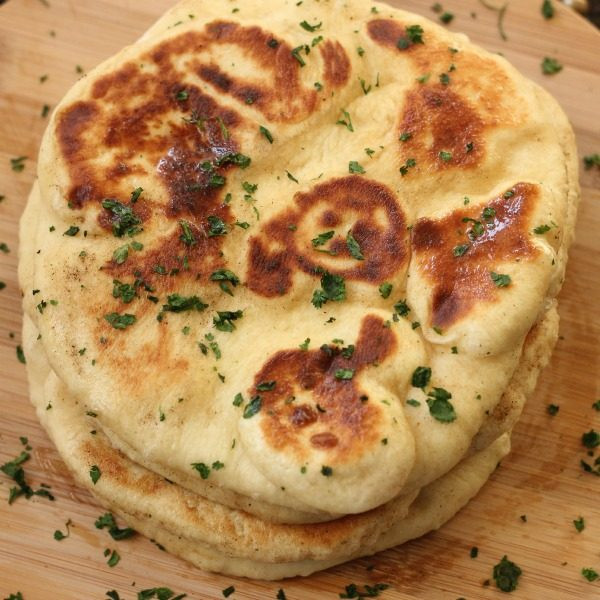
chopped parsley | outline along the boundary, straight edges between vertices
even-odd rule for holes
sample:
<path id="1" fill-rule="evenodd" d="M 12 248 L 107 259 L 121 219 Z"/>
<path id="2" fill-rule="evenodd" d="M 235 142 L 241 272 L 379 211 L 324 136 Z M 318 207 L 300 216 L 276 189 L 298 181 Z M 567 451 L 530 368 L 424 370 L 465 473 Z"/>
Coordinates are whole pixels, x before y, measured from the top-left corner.
<path id="1" fill-rule="evenodd" d="M 155 597 L 158 600 L 181 600 L 187 597 L 187 594 L 180 594 L 178 595 L 170 589 L 165 587 L 159 588 L 153 588 L 142 590 L 138 593 L 137 600 L 150 600 Z"/>
<path id="2" fill-rule="evenodd" d="M 272 135 L 268 129 L 261 125 L 259 128 L 260 133 L 265 137 L 270 144 L 272 144 L 274 140 Z"/>
<path id="3" fill-rule="evenodd" d="M 233 321 L 237 320 L 243 317 L 243 310 L 238 310 L 236 311 L 217 311 L 217 317 L 213 317 L 213 324 L 216 329 L 220 331 L 227 332 L 232 332 L 236 328 Z"/>
<path id="4" fill-rule="evenodd" d="M 458 245 L 453 248 L 453 256 L 457 257 L 461 257 L 462 256 L 469 250 L 470 246 L 469 244 L 464 244 L 462 245 Z"/>
<path id="5" fill-rule="evenodd" d="M 310 49 L 308 45 L 300 45 L 292 50 L 291 53 L 292 55 L 300 65 L 300 67 L 303 67 L 307 64 L 300 54 L 303 50 L 307 56 L 310 52 Z"/>
<path id="6" fill-rule="evenodd" d="M 446 86 L 450 84 L 451 80 L 448 74 L 446 73 L 442 73 L 439 77 L 439 78 L 441 84 Z"/>
<path id="7" fill-rule="evenodd" d="M 541 12 L 544 18 L 544 19 L 548 20 L 554 17 L 555 10 L 551 0 L 543 0 L 543 2 L 541 8 Z"/>
<path id="8" fill-rule="evenodd" d="M 335 231 L 331 230 L 317 235 L 316 237 L 311 240 L 312 246 L 315 248 L 317 248 L 324 245 L 335 235 Z"/>
<path id="9" fill-rule="evenodd" d="M 584 519 L 581 515 L 578 519 L 573 520 L 573 524 L 577 532 L 582 532 L 585 528 L 585 523 Z"/>
<path id="10" fill-rule="evenodd" d="M 276 600 L 287 600 L 286 594 L 285 594 L 284 590 L 280 588 L 277 593 L 276 598 Z M 306 467 L 303 467 L 303 469 L 306 469 Z"/>
<path id="11" fill-rule="evenodd" d="M 429 384 L 431 377 L 432 371 L 430 367 L 419 366 L 414 370 L 412 377 L 412 386 L 418 388 L 425 388 Z"/>
<path id="12" fill-rule="evenodd" d="M 299 345 L 299 348 L 304 351 L 307 351 L 311 340 L 309 339 L 311 338 L 306 338 L 304 342 L 303 343 Z"/>
<path id="13" fill-rule="evenodd" d="M 209 226 L 208 237 L 211 237 L 225 235 L 229 232 L 227 226 L 222 219 L 216 216 L 208 216 L 207 219 Z"/>
<path id="14" fill-rule="evenodd" d="M 11 167 L 11 169 L 15 172 L 21 172 L 23 171 L 25 167 L 25 163 L 23 162 L 29 158 L 25 156 L 21 156 L 19 157 L 10 159 Z"/>
<path id="15" fill-rule="evenodd" d="M 178 294 L 172 294 L 167 297 L 167 304 L 163 305 L 162 310 L 164 312 L 172 312 L 177 313 L 191 310 L 195 310 L 201 312 L 209 306 L 203 302 L 198 296 L 185 297 Z"/>
<path id="16" fill-rule="evenodd" d="M 119 247 L 113 252 L 112 258 L 115 263 L 119 265 L 124 263 L 127 259 L 129 255 L 129 244 L 124 245 Z"/>
<path id="17" fill-rule="evenodd" d="M 437 420 L 444 423 L 448 423 L 453 421 L 456 419 L 456 415 L 453 405 L 448 401 L 452 398 L 452 394 L 442 388 L 433 387 L 433 390 L 428 393 L 427 403 L 429 407 L 430 414 Z"/>
<path id="18" fill-rule="evenodd" d="M 59 530 L 55 530 L 53 536 L 56 541 L 61 541 L 64 539 L 68 538 L 70 534 L 70 530 L 69 528 L 72 523 L 73 522 L 69 519 L 65 524 L 66 529 L 67 533 L 66 534 Z"/>
<path id="19" fill-rule="evenodd" d="M 106 549 L 104 554 L 107 556 L 110 554 L 110 556 L 107 561 L 107 565 L 112 568 L 118 564 L 121 558 L 117 551 L 112 549 L 112 553 L 109 549 Z"/>
<path id="20" fill-rule="evenodd" d="M 371 85 L 367 86 L 365 80 L 361 78 L 359 78 L 359 83 L 360 81 L 361 88 L 365 96 L 366 95 L 371 91 L 372 87 Z"/>
<path id="21" fill-rule="evenodd" d="M 409 313 L 411 309 L 410 308 L 406 302 L 406 300 L 399 300 L 395 305 L 394 303 L 394 308 L 395 314 L 402 317 L 406 317 Z"/>
<path id="22" fill-rule="evenodd" d="M 71 226 L 62 234 L 65 236 L 73 237 L 77 235 L 79 233 L 80 229 L 79 227 L 75 226 Z"/>
<path id="23" fill-rule="evenodd" d="M 379 597 L 380 593 L 381 592 L 389 588 L 389 584 L 379 583 L 375 583 L 373 586 L 365 584 L 364 589 L 361 590 L 356 584 L 350 584 L 345 587 L 345 592 L 339 594 L 339 597 L 343 599 L 352 599 L 361 600 L 368 598 Z"/>
<path id="24" fill-rule="evenodd" d="M 354 130 L 350 115 L 345 109 L 342 109 L 341 113 L 342 112 L 344 119 L 339 119 L 336 123 L 336 124 L 345 126 L 350 132 L 354 132 Z"/>
<path id="25" fill-rule="evenodd" d="M 132 325 L 136 322 L 136 316 L 131 314 L 124 314 L 122 315 L 116 312 L 115 312 L 104 315 L 105 320 L 109 322 L 112 327 L 116 329 L 123 330 Z"/>
<path id="26" fill-rule="evenodd" d="M 321 278 L 321 289 L 314 291 L 311 302 L 316 308 L 320 308 L 329 301 L 344 301 L 346 297 L 345 281 L 341 276 L 331 274 L 325 271 Z"/>
<path id="27" fill-rule="evenodd" d="M 46 497 L 50 500 L 54 500 L 54 496 L 48 491 L 47 487 L 42 486 L 40 489 L 34 491 L 25 480 L 25 473 L 22 465 L 30 458 L 30 454 L 26 451 L 22 451 L 19 456 L 12 460 L 7 462 L 0 466 L 0 470 L 15 481 L 18 487 L 14 487 L 10 488 L 9 493 L 8 503 L 11 504 L 20 496 L 24 496 L 28 499 L 35 495 Z"/>
<path id="28" fill-rule="evenodd" d="M 237 407 L 242 405 L 244 401 L 243 395 L 241 393 L 237 393 L 235 396 L 232 404 Z"/>
<path id="29" fill-rule="evenodd" d="M 449 24 L 454 18 L 454 16 L 452 13 L 445 11 L 439 17 L 440 21 L 445 24 Z"/>
<path id="30" fill-rule="evenodd" d="M 339 380 L 350 380 L 354 377 L 355 371 L 354 369 L 337 369 L 335 372 L 335 378 Z"/>
<path id="31" fill-rule="evenodd" d="M 276 386 L 276 381 L 266 381 L 268 382 L 263 382 L 259 383 L 256 387 L 257 391 L 272 391 Z"/>
<path id="32" fill-rule="evenodd" d="M 584 156 L 583 160 L 585 169 L 588 170 L 592 169 L 595 166 L 600 168 L 600 154 L 596 153 L 595 154 L 589 155 Z"/>
<path id="33" fill-rule="evenodd" d="M 206 479 L 209 477 L 210 473 L 211 470 L 209 466 L 202 462 L 198 463 L 192 463 L 192 467 L 199 473 L 202 479 Z"/>
<path id="34" fill-rule="evenodd" d="M 597 580 L 600 576 L 594 569 L 590 568 L 582 568 L 581 572 L 582 576 L 588 580 L 590 582 Z"/>
<path id="35" fill-rule="evenodd" d="M 197 241 L 191 229 L 190 223 L 184 220 L 180 220 L 179 224 L 182 230 L 182 233 L 179 238 L 184 244 L 190 247 L 197 243 Z"/>
<path id="36" fill-rule="evenodd" d="M 420 25 L 413 25 L 405 28 L 405 35 L 398 40 L 396 45 L 400 50 L 404 50 L 415 44 L 424 44 L 423 37 L 424 31 Z"/>
<path id="37" fill-rule="evenodd" d="M 401 166 L 399 170 L 402 177 L 406 176 L 407 175 L 410 168 L 414 168 L 416 165 L 416 161 L 414 158 L 410 158 L 406 160 L 405 164 Z"/>
<path id="38" fill-rule="evenodd" d="M 131 528 L 119 528 L 114 517 L 111 513 L 106 513 L 100 516 L 95 522 L 95 527 L 98 529 L 102 529 L 107 528 L 110 535 L 114 540 L 118 541 L 132 537 L 135 533 L 135 530 Z"/>
<path id="39" fill-rule="evenodd" d="M 416 407 L 420 406 L 421 404 L 418 400 L 414 399 L 410 398 L 412 399 L 407 399 L 406 403 L 411 406 Z"/>
<path id="40" fill-rule="evenodd" d="M 447 151 L 440 151 L 439 153 L 439 157 L 442 161 L 447 162 L 451 161 L 452 159 L 452 153 Z"/>
<path id="41" fill-rule="evenodd" d="M 318 30 L 322 26 L 322 22 L 316 23 L 315 25 L 311 25 L 305 20 L 300 23 L 300 26 L 304 29 L 309 32 L 314 32 Z"/>
<path id="42" fill-rule="evenodd" d="M 118 280 L 114 279 L 113 282 L 113 290 L 112 294 L 114 298 L 119 298 L 125 303 L 130 303 L 136 296 L 136 286 L 131 284 L 123 283 Z"/>
<path id="43" fill-rule="evenodd" d="M 213 272 L 210 277 L 210 281 L 218 281 L 220 287 L 223 291 L 233 297 L 233 293 L 227 282 L 231 283 L 232 286 L 235 287 L 240 283 L 240 279 L 231 271 L 226 269 L 220 269 Z"/>
<path id="44" fill-rule="evenodd" d="M 399 139 L 400 141 L 405 142 L 411 139 L 412 138 L 412 134 L 409 132 L 404 132 L 400 135 Z"/>
<path id="45" fill-rule="evenodd" d="M 392 284 L 388 282 L 383 282 L 379 287 L 379 292 L 381 296 L 383 299 L 387 299 L 390 295 L 394 286 Z"/>
<path id="46" fill-rule="evenodd" d="M 497 287 L 508 287 L 511 283 L 511 277 L 506 274 L 499 274 L 494 272 L 490 272 L 491 279 Z"/>
<path id="47" fill-rule="evenodd" d="M 296 183 L 299 183 L 297 179 L 295 178 L 293 174 L 286 170 L 287 178 Z"/>
<path id="48" fill-rule="evenodd" d="M 506 555 L 505 555 L 498 564 L 493 567 L 493 578 L 498 588 L 505 592 L 512 592 L 517 588 L 518 580 L 522 573 L 522 570 L 514 563 L 509 560 Z"/>
<path id="49" fill-rule="evenodd" d="M 142 193 L 144 191 L 142 187 L 136 187 L 132 192 L 130 198 L 130 202 L 131 204 L 135 204 L 138 200 Z"/>
<path id="50" fill-rule="evenodd" d="M 546 408 L 547 412 L 550 416 L 554 416 L 559 413 L 560 407 L 557 405 L 553 404 L 549 404 Z"/>
<path id="51" fill-rule="evenodd" d="M 101 476 L 101 472 L 100 468 L 96 465 L 93 465 L 90 469 L 89 474 L 92 481 L 95 486 Z"/>
<path id="52" fill-rule="evenodd" d="M 555 74 L 559 72 L 563 69 L 563 65 L 557 60 L 553 58 L 548 57 L 544 57 L 541 64 L 542 73 L 546 75 L 551 75 Z"/>
<path id="53" fill-rule="evenodd" d="M 16 355 L 19 362 L 23 364 L 26 364 L 26 360 L 25 355 L 23 349 L 21 345 L 17 345 L 16 348 Z"/>
<path id="54" fill-rule="evenodd" d="M 356 174 L 365 174 L 366 172 L 364 168 L 356 161 L 350 161 L 349 164 L 349 173 Z"/>
<path id="55" fill-rule="evenodd" d="M 248 419 L 252 417 L 258 413 L 261 409 L 262 405 L 262 399 L 260 395 L 257 395 L 252 397 L 248 404 L 244 407 L 243 416 L 244 419 Z"/>
<path id="56" fill-rule="evenodd" d="M 597 411 L 600 411 L 600 399 L 592 404 L 592 408 Z"/>
<path id="57" fill-rule="evenodd" d="M 332 475 L 333 474 L 333 470 L 332 467 L 324 465 L 323 465 L 321 469 L 321 474 L 324 476 L 328 477 Z"/>
<path id="58" fill-rule="evenodd" d="M 235 591 L 235 587 L 232 585 L 222 590 L 222 595 L 226 598 L 233 594 Z"/>
<path id="59" fill-rule="evenodd" d="M 140 225 L 142 220 L 134 214 L 132 208 L 114 199 L 107 198 L 101 201 L 103 208 L 110 211 L 112 215 L 113 234 L 117 237 L 121 237 L 126 234 L 132 236 L 141 231 Z"/>
<path id="60" fill-rule="evenodd" d="M 352 234 L 351 230 L 349 230 L 346 237 L 346 243 L 349 251 L 352 257 L 360 261 L 364 260 L 364 255 L 363 255 L 359 244 Z"/>
<path id="61" fill-rule="evenodd" d="M 533 231 L 535 234 L 542 235 L 546 233 L 551 230 L 550 226 L 546 224 L 544 224 L 539 226 L 535 227 Z"/>
<path id="62" fill-rule="evenodd" d="M 590 449 L 594 449 L 600 445 L 600 434 L 593 429 L 588 432 L 583 434 L 581 438 L 582 443 L 586 448 Z"/>
<path id="63" fill-rule="evenodd" d="M 470 557 L 473 558 L 477 558 L 478 554 L 478 547 L 472 547 L 470 551 Z"/>

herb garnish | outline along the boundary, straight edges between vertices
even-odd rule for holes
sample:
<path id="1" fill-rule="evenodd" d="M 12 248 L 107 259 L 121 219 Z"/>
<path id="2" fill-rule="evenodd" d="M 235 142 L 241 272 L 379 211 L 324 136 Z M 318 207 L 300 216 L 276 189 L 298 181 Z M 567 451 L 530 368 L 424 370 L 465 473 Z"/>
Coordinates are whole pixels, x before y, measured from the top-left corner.
<path id="1" fill-rule="evenodd" d="M 342 109 L 342 113 L 344 117 L 344 119 L 339 119 L 336 123 L 336 124 L 345 126 L 350 132 L 354 132 L 354 130 L 351 119 L 350 114 L 344 109 Z"/>
<path id="2" fill-rule="evenodd" d="M 90 477 L 94 485 L 96 485 L 102 474 L 100 468 L 96 465 L 94 465 L 90 468 L 89 473 Z"/>
<path id="3" fill-rule="evenodd" d="M 557 60 L 553 58 L 548 57 L 544 57 L 541 64 L 542 73 L 546 75 L 551 75 L 555 74 L 559 72 L 563 69 L 563 65 Z"/>
<path id="4" fill-rule="evenodd" d="M 219 286 L 223 291 L 233 297 L 233 293 L 231 289 L 227 284 L 227 282 L 231 283 L 234 288 L 240 283 L 240 279 L 231 271 L 226 269 L 220 269 L 213 272 L 210 277 L 210 281 L 220 281 Z"/>
<path id="5" fill-rule="evenodd" d="M 191 229 L 190 223 L 184 220 L 180 220 L 179 224 L 182 230 L 182 233 L 179 238 L 184 244 L 190 247 L 197 243 L 197 241 Z"/>
<path id="6" fill-rule="evenodd" d="M 399 170 L 402 177 L 406 176 L 408 174 L 408 170 L 415 167 L 416 165 L 416 161 L 414 158 L 410 158 L 406 160 L 405 164 L 401 166 Z"/>
<path id="7" fill-rule="evenodd" d="M 217 311 L 217 317 L 213 317 L 213 324 L 216 329 L 220 331 L 227 332 L 232 332 L 236 328 L 233 321 L 237 320 L 243 317 L 243 310 L 238 310 L 236 311 Z"/>
<path id="8" fill-rule="evenodd" d="M 354 377 L 355 371 L 354 369 L 337 369 L 335 372 L 335 378 L 339 380 L 350 380 Z"/>
<path id="9" fill-rule="evenodd" d="M 353 174 L 365 174 L 366 172 L 362 166 L 356 161 L 350 161 L 349 164 L 349 172 Z"/>
<path id="10" fill-rule="evenodd" d="M 390 295 L 394 286 L 392 284 L 388 282 L 383 282 L 379 287 L 379 292 L 381 296 L 383 299 L 387 299 Z"/>
<path id="11" fill-rule="evenodd" d="M 396 45 L 400 50 L 404 50 L 417 43 L 424 44 L 423 37 L 424 31 L 420 25 L 413 25 L 405 28 L 405 36 L 401 37 L 398 41 Z"/>
<path id="12" fill-rule="evenodd" d="M 73 237 L 77 235 L 79 233 L 80 229 L 79 227 L 75 226 L 71 226 L 62 234 L 65 236 Z"/>
<path id="13" fill-rule="evenodd" d="M 211 237 L 225 235 L 229 232 L 227 226 L 222 219 L 216 216 L 208 216 L 207 219 L 209 226 L 208 237 Z"/>
<path id="14" fill-rule="evenodd" d="M 62 533 L 63 532 L 59 530 L 55 530 L 53 536 L 56 541 L 61 541 L 64 539 L 68 538 L 70 535 L 70 530 L 69 528 L 72 523 L 73 522 L 69 519 L 65 524 L 66 529 L 67 533 L 66 534 Z"/>
<path id="15" fill-rule="evenodd" d="M 180 594 L 178 595 L 170 589 L 165 587 L 159 588 L 153 588 L 142 590 L 138 593 L 137 600 L 149 600 L 155 597 L 158 600 L 181 600 L 187 597 L 187 594 Z"/>
<path id="16" fill-rule="evenodd" d="M 498 564 L 493 567 L 493 577 L 498 588 L 505 592 L 511 592 L 515 590 L 518 584 L 518 580 L 522 573 L 522 570 L 514 563 L 509 560 L 506 555 L 505 555 Z"/>
<path id="17" fill-rule="evenodd" d="M 582 532 L 585 528 L 585 523 L 584 519 L 581 515 L 578 519 L 573 520 L 573 524 L 577 532 Z"/>
<path id="18" fill-rule="evenodd" d="M 19 362 L 23 364 L 26 364 L 26 360 L 23 349 L 21 345 L 17 345 L 16 348 L 16 355 Z"/>
<path id="19" fill-rule="evenodd" d="M 201 312 L 208 307 L 198 296 L 193 296 L 185 297 L 178 294 L 172 294 L 167 297 L 167 304 L 162 306 L 162 312 L 172 312 L 177 313 L 191 310 L 195 310 Z"/>
<path id="20" fill-rule="evenodd" d="M 442 161 L 447 162 L 451 161 L 452 159 L 452 153 L 447 151 L 440 151 L 439 153 L 439 157 Z"/>
<path id="21" fill-rule="evenodd" d="M 1 471 L 14 480 L 18 487 L 14 487 L 10 488 L 9 493 L 8 503 L 11 504 L 19 497 L 24 495 L 28 499 L 34 495 L 46 497 L 50 500 L 54 500 L 54 496 L 48 491 L 47 487 L 42 486 L 40 489 L 34 491 L 25 480 L 25 473 L 22 466 L 30 457 L 30 453 L 23 451 L 16 458 L 3 464 L 0 468 Z"/>
<path id="22" fill-rule="evenodd" d="M 136 286 L 131 284 L 123 283 L 118 280 L 114 279 L 113 282 L 113 290 L 112 294 L 114 298 L 119 298 L 125 303 L 129 303 L 135 298 L 136 294 Z"/>
<path id="23" fill-rule="evenodd" d="M 560 408 L 558 405 L 553 404 L 549 404 L 546 409 L 548 414 L 551 416 L 555 416 L 559 412 Z"/>
<path id="24" fill-rule="evenodd" d="M 309 32 L 314 32 L 318 30 L 322 25 L 322 21 L 314 25 L 311 25 L 305 20 L 300 23 L 300 26 L 304 29 Z"/>
<path id="25" fill-rule="evenodd" d="M 341 276 L 328 273 L 330 272 L 325 272 L 321 278 L 321 289 L 314 291 L 311 302 L 316 308 L 320 308 L 329 301 L 344 301 L 346 297 L 345 281 Z"/>
<path id="26" fill-rule="evenodd" d="M 132 537 L 135 533 L 135 530 L 131 528 L 119 528 L 113 515 L 109 511 L 99 517 L 95 522 L 95 527 L 98 529 L 108 528 L 108 532 L 114 540 L 118 541 Z"/>
<path id="27" fill-rule="evenodd" d="M 114 199 L 107 198 L 102 201 L 103 208 L 112 212 L 113 234 L 117 237 L 121 237 L 125 234 L 132 236 L 141 231 L 140 227 L 141 221 L 133 212 L 132 208 Z"/>
<path id="28" fill-rule="evenodd" d="M 583 160 L 585 169 L 589 170 L 596 166 L 600 169 L 600 154 L 596 153 L 595 154 L 589 155 L 584 156 Z"/>
<path id="29" fill-rule="evenodd" d="M 588 432 L 583 434 L 581 438 L 582 443 L 586 448 L 590 449 L 594 449 L 600 445 L 600 434 L 593 429 Z"/>
<path id="30" fill-rule="evenodd" d="M 469 250 L 470 246 L 468 244 L 464 244 L 462 245 L 458 245 L 453 248 L 453 256 L 458 257 L 462 256 Z"/>
<path id="31" fill-rule="evenodd" d="M 115 329 L 125 329 L 136 322 L 136 318 L 135 315 L 126 314 L 122 315 L 116 312 L 113 312 L 103 316 Z"/>
<path id="32" fill-rule="evenodd" d="M 324 476 L 328 477 L 332 475 L 333 474 L 333 470 L 332 467 L 324 465 L 323 465 L 321 469 L 321 474 Z"/>
<path id="33" fill-rule="evenodd" d="M 394 310 L 396 315 L 403 317 L 407 316 L 411 309 L 410 308 L 406 302 L 406 300 L 399 300 L 394 306 Z"/>
<path id="34" fill-rule="evenodd" d="M 379 597 L 381 591 L 383 591 L 389 588 L 389 584 L 377 583 L 372 586 L 366 584 L 362 590 L 355 584 L 350 584 L 345 587 L 345 593 L 340 593 L 339 597 L 343 599 L 352 599 L 361 600 L 368 598 Z"/>
<path id="35" fill-rule="evenodd" d="M 511 283 L 511 277 L 506 274 L 499 274 L 494 272 L 490 272 L 491 279 L 497 287 L 508 287 Z"/>
<path id="36" fill-rule="evenodd" d="M 414 370 L 412 377 L 412 386 L 418 388 L 424 388 L 428 385 L 431 378 L 432 371 L 430 367 L 419 366 Z"/>
<path id="37" fill-rule="evenodd" d="M 543 2 L 541 8 L 541 12 L 543 16 L 546 20 L 553 18 L 554 14 L 554 7 L 551 0 L 543 0 Z"/>
<path id="38" fill-rule="evenodd" d="M 314 238 L 311 241 L 313 248 L 317 248 L 324 245 L 335 235 L 335 231 L 331 230 L 326 232 L 319 234 Z"/>
<path id="39" fill-rule="evenodd" d="M 20 156 L 20 157 L 10 159 L 11 167 L 11 169 L 15 172 L 21 172 L 24 170 L 25 166 L 24 162 L 28 157 L 24 156 Z"/>
<path id="40" fill-rule="evenodd" d="M 349 230 L 346 237 L 346 243 L 349 251 L 352 257 L 360 261 L 364 260 L 364 255 L 363 255 L 359 244 L 352 234 L 351 230 Z"/>
<path id="41" fill-rule="evenodd" d="M 307 56 L 310 52 L 310 47 L 307 45 L 300 45 L 291 51 L 292 56 L 297 60 L 301 67 L 305 67 L 306 63 L 300 54 L 303 49 Z"/>
<path id="42" fill-rule="evenodd" d="M 257 395 L 252 397 L 250 401 L 245 407 L 243 413 L 243 418 L 248 419 L 252 417 L 258 413 L 261 409 L 262 405 L 262 399 L 260 395 Z"/>
<path id="43" fill-rule="evenodd" d="M 590 568 L 582 568 L 581 573 L 589 582 L 592 582 L 598 579 L 600 576 L 594 569 Z"/>
<path id="44" fill-rule="evenodd" d="M 261 125 L 259 128 L 260 133 L 265 137 L 270 144 L 272 144 L 274 140 L 272 135 L 268 129 Z"/>
<path id="45" fill-rule="evenodd" d="M 226 598 L 228 597 L 235 592 L 235 587 L 232 585 L 222 590 L 222 595 Z"/>
<path id="46" fill-rule="evenodd" d="M 433 387 L 433 390 L 428 393 L 427 403 L 429 407 L 430 413 L 435 419 L 441 422 L 448 423 L 453 421 L 456 419 L 456 415 L 453 405 L 448 401 L 452 398 L 452 394 L 442 388 Z"/>

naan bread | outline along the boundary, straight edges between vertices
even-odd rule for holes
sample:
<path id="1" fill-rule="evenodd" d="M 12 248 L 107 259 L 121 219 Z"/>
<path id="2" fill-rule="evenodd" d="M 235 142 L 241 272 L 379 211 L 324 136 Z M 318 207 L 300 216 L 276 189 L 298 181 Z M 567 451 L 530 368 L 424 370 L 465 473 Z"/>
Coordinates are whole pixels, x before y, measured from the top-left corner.
<path id="1" fill-rule="evenodd" d="M 438 526 L 468 500 L 487 478 L 492 460 L 508 450 L 505 441 L 550 354 L 557 334 L 556 296 L 562 282 L 579 197 L 573 132 L 557 103 L 504 61 L 421 17 L 380 5 L 354 1 L 244 2 L 234 14 L 226 4 L 189 0 L 176 5 L 136 43 L 102 64 L 76 84 L 54 112 L 41 146 L 38 178 L 22 220 L 20 276 L 27 322 L 28 351 L 40 359 L 28 362 L 34 404 L 62 406 L 40 414 L 69 466 L 89 487 L 88 468 L 97 463 L 103 475 L 92 491 L 143 530 L 205 568 L 268 577 L 302 574 L 404 541 Z M 156 524 L 135 508 L 150 488 L 133 489 L 140 478 L 174 482 L 165 487 L 178 497 L 167 521 Z M 468 481 L 440 518 L 418 508 Z M 185 526 L 189 502 L 212 507 L 211 527 Z M 265 540 L 258 555 L 246 552 L 240 531 Z M 66 426 L 79 432 L 66 447 L 58 438 Z M 144 500 L 153 515 L 164 500 Z M 82 441 L 91 428 L 98 432 L 92 440 Z"/>

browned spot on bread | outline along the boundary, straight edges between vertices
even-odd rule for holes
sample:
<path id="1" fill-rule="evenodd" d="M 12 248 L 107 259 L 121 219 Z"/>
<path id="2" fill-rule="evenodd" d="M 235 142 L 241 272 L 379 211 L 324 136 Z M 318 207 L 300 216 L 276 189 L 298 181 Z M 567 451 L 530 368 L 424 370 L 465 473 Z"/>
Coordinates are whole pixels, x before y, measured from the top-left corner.
<path id="1" fill-rule="evenodd" d="M 335 87 L 341 87 L 348 81 L 351 68 L 350 62 L 346 53 L 343 47 L 338 41 L 334 42 L 327 40 L 320 48 L 320 52 L 324 62 L 325 66 L 324 76 L 325 82 Z"/>
<path id="2" fill-rule="evenodd" d="M 295 194 L 295 208 L 291 208 L 266 224 L 258 236 L 251 237 L 248 261 L 248 287 L 257 294 L 268 297 L 285 294 L 292 287 L 292 275 L 297 268 L 313 276 L 323 270 L 351 279 L 379 283 L 390 277 L 406 265 L 407 251 L 407 241 L 405 217 L 392 192 L 384 185 L 359 176 L 350 176 L 333 180 L 316 186 L 311 191 Z M 327 247 L 335 255 L 319 253 L 312 245 L 310 240 L 320 231 L 306 229 L 314 226 L 303 227 L 303 222 L 310 213 L 317 214 L 316 222 L 328 227 L 334 227 L 342 222 L 347 223 L 345 229 L 337 231 Z M 349 229 L 357 242 L 365 259 L 360 261 L 352 257 L 347 247 L 346 238 Z"/>
<path id="3" fill-rule="evenodd" d="M 499 294 L 490 274 L 501 262 L 533 259 L 538 253 L 527 237 L 530 229 L 529 218 L 539 194 L 539 188 L 534 184 L 518 183 L 502 195 L 490 201 L 487 205 L 454 211 L 450 215 L 438 220 L 423 218 L 416 222 L 412 231 L 412 246 L 419 270 L 433 283 L 433 294 L 431 304 L 431 325 L 443 329 L 464 318 L 478 301 L 492 302 Z M 454 248 L 465 245 L 469 247 L 462 256 L 454 256 Z M 471 221 L 463 222 L 464 218 L 476 220 L 484 230 L 477 236 L 477 225 Z M 486 219 L 482 211 L 487 208 L 492 211 Z"/>
<path id="4" fill-rule="evenodd" d="M 363 320 L 353 354 L 344 353 L 337 347 L 327 345 L 318 350 L 305 351 L 299 350 L 280 351 L 270 358 L 255 376 L 255 385 L 248 393 L 262 397 L 261 428 L 269 444 L 278 451 L 294 453 L 300 460 L 306 459 L 305 439 L 314 447 L 331 452 L 331 462 L 344 462 L 353 456 L 367 452 L 371 446 L 379 441 L 379 430 L 381 422 L 381 408 L 365 396 L 359 385 L 360 373 L 370 366 L 380 363 L 393 353 L 396 346 L 395 336 L 379 317 L 368 315 Z M 275 387 L 269 391 L 259 391 L 256 386 L 262 381 L 276 381 Z M 296 396 L 306 399 L 308 391 L 314 404 L 296 405 Z M 349 370 L 354 373 L 351 379 L 339 379 L 339 370 Z"/>
<path id="5" fill-rule="evenodd" d="M 484 158 L 484 124 L 477 112 L 466 99 L 448 87 L 440 84 L 425 87 L 421 86 L 407 94 L 405 107 L 398 134 L 410 134 L 410 139 L 398 142 L 403 155 L 402 162 L 409 158 L 415 158 L 418 165 L 424 163 L 433 165 L 437 169 L 446 169 L 454 167 L 464 168 L 477 166 Z"/>

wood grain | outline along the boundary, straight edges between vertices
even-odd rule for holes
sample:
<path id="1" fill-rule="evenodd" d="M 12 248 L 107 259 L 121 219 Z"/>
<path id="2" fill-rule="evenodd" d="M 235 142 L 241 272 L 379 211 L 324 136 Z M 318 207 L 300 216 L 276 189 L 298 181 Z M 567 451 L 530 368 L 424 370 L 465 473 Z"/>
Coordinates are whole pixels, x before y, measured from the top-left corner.
<path id="1" fill-rule="evenodd" d="M 221 590 L 233 584 L 237 590 L 232 599 L 274 598 L 281 586 L 290 600 L 336 599 L 346 584 L 384 582 L 392 586 L 381 595 L 387 599 L 492 599 L 502 593 L 482 583 L 491 577 L 492 567 L 506 553 L 524 572 L 514 597 L 526 599 L 590 599 L 600 597 L 600 580 L 590 584 L 580 575 L 581 567 L 600 569 L 600 478 L 583 472 L 578 462 L 585 457 L 580 435 L 592 427 L 600 428 L 600 414 L 591 407 L 600 397 L 600 318 L 597 299 L 600 293 L 600 170 L 582 172 L 583 197 L 576 239 L 561 300 L 561 337 L 553 358 L 513 435 L 514 451 L 475 500 L 441 530 L 401 547 L 306 578 L 270 584 L 207 574 L 163 552 L 142 537 L 118 543 L 92 525 L 102 511 L 88 493 L 78 489 L 40 426 L 28 401 L 24 369 L 16 360 L 15 347 L 20 341 L 20 294 L 16 282 L 17 222 L 35 174 L 35 156 L 46 121 L 40 115 L 44 103 L 54 105 L 77 79 L 76 64 L 88 69 L 132 41 L 172 3 L 167 0 L 155 0 L 150 3 L 127 0 L 50 0 L 50 8 L 39 0 L 11 0 L 0 8 L 0 196 L 0 241 L 8 243 L 10 254 L 0 253 L 0 279 L 8 285 L 0 294 L 0 464 L 21 452 L 20 436 L 27 436 L 34 450 L 25 472 L 35 488 L 43 481 L 51 485 L 57 501 L 38 498 L 6 504 L 10 481 L 0 473 L 0 598 L 21 590 L 24 600 L 106 598 L 105 591 L 117 589 L 124 600 L 134 599 L 138 590 L 164 585 L 193 599 L 222 599 Z M 448 0 L 443 6 L 456 15 L 449 29 L 466 32 L 476 43 L 503 54 L 523 72 L 543 85 L 558 98 L 574 124 L 581 155 L 600 152 L 600 120 L 598 114 L 600 91 L 600 35 L 589 24 L 559 4 L 556 17 L 547 23 L 540 17 L 540 0 L 513 0 L 504 21 L 509 40 L 501 41 L 496 28 L 496 14 L 475 0 Z M 539 65 L 543 56 L 557 57 L 566 67 L 555 77 L 542 76 Z M 433 18 L 428 1 L 396 0 L 392 3 Z M 117 548 L 123 559 L 115 568 L 107 567 L 104 548 Z M 73 521 L 70 537 L 60 542 L 53 540 L 54 529 L 63 529 L 68 518 Z M 11 171 L 9 159 L 21 155 L 29 156 L 22 174 Z M 578 534 L 571 521 L 585 516 L 586 529 Z M 561 406 L 558 415 L 550 418 L 545 409 L 551 403 Z M 477 545 L 480 556 L 470 559 L 469 549 Z"/>

